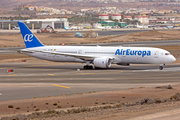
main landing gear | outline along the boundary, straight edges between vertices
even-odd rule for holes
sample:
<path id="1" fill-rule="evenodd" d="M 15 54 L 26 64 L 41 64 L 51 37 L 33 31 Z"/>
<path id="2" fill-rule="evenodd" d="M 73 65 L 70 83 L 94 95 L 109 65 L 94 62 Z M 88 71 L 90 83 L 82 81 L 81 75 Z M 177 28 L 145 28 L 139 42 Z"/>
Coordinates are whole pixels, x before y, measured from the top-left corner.
<path id="1" fill-rule="evenodd" d="M 85 66 L 82 68 L 87 69 L 93 69 L 93 67 L 94 66 L 90 65 L 90 61 L 87 61 Z"/>
<path id="2" fill-rule="evenodd" d="M 163 70 L 163 66 L 165 66 L 165 64 L 160 64 L 159 69 L 162 70 Z"/>
<path id="3" fill-rule="evenodd" d="M 93 69 L 93 66 L 91 65 L 86 65 L 82 68 L 87 69 Z"/>

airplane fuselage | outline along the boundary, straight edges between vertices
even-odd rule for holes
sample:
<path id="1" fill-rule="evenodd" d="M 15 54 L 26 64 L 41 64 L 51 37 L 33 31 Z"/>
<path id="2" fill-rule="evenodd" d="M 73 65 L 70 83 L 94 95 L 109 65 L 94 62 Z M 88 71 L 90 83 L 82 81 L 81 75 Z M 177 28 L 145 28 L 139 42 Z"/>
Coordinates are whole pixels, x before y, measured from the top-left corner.
<path id="1" fill-rule="evenodd" d="M 52 54 L 53 53 L 49 53 L 37 52 L 40 51 L 49 52 L 68 53 L 73 54 L 88 55 L 92 55 L 98 58 L 101 57 L 110 57 L 114 58 L 111 63 L 114 64 L 128 63 L 133 64 L 161 64 L 170 63 L 175 61 L 175 59 L 168 51 L 161 49 L 157 48 L 145 47 L 108 47 L 92 46 L 94 47 L 86 46 L 42 46 L 44 47 L 40 47 L 23 49 L 22 48 L 21 52 L 30 56 L 51 61 L 60 62 L 82 62 L 82 63 L 86 62 L 87 60 L 85 61 L 84 60 L 69 56 Z M 26 52 L 28 51 L 35 51 L 33 52 Z M 94 62 L 93 61 L 93 60 L 90 59 L 88 60 Z"/>

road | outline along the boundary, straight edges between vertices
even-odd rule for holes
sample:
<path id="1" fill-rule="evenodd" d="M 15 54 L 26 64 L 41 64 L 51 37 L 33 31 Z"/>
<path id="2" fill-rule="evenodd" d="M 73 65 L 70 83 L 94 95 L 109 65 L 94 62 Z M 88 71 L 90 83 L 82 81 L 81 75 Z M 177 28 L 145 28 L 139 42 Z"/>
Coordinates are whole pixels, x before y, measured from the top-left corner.
<path id="1" fill-rule="evenodd" d="M 113 65 L 111 69 L 95 70 L 97 69 L 91 70 L 85 70 L 81 69 L 84 64 L 70 64 L 66 63 L 54 64 L 24 64 L 18 63 L 20 64 L 0 64 L 0 93 L 1 93 L 0 97 L 0 101 L 14 100 L 21 99 L 25 99 L 37 97 L 58 96 L 67 94 L 86 93 L 94 91 L 98 92 L 99 91 L 106 91 L 124 89 L 132 88 L 137 87 L 148 87 L 160 85 L 175 84 L 179 83 L 180 73 L 180 64 L 173 64 L 165 66 L 164 70 L 160 71 L 158 68 L 158 65 L 135 65 L 128 67 Z M 9 75 L 7 72 L 8 69 L 12 69 L 15 71 Z M 81 71 L 77 71 L 78 68 Z"/>

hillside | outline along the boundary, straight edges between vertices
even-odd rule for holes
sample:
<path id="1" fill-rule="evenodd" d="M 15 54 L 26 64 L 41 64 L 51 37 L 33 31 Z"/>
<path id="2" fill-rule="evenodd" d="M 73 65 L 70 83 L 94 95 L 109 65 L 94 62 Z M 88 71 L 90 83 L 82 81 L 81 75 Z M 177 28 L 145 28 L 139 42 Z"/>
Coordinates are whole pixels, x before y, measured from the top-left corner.
<path id="1" fill-rule="evenodd" d="M 100 3 L 90 3 L 68 2 L 63 2 L 60 0 L 1 0 L 1 6 L 3 3 L 4 12 L 6 9 L 6 13 L 8 11 L 10 11 L 18 7 L 18 6 L 25 5 L 29 4 L 39 6 L 43 6 L 55 8 L 61 9 L 61 8 L 69 10 L 78 11 L 81 9 L 85 8 L 107 6 L 120 8 L 119 7 L 125 8 L 123 7 L 129 8 L 133 8 L 131 7 L 138 8 L 144 8 L 151 9 L 149 8 L 162 9 L 171 9 L 171 6 L 151 6 L 152 2 L 144 2 L 126 3 L 120 3 L 122 2 L 116 3 L 110 3 L 106 4 Z M 173 6 L 173 9 L 180 9 L 177 5 L 177 7 Z M 0 12 L 2 12 L 2 6 L 0 9 L 1 9 Z M 62 8 L 61 6 L 62 4 Z"/>

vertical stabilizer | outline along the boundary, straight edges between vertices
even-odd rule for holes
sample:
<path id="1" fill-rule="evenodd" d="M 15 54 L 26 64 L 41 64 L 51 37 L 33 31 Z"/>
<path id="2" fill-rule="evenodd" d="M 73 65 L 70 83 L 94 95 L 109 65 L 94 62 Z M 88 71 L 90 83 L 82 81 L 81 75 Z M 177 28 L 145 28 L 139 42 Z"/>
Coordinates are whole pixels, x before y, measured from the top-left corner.
<path id="1" fill-rule="evenodd" d="M 18 24 L 20 28 L 21 33 L 25 44 L 26 45 L 26 49 L 27 48 L 37 47 L 44 46 L 36 37 L 29 29 L 24 23 L 20 22 L 18 22 Z"/>

